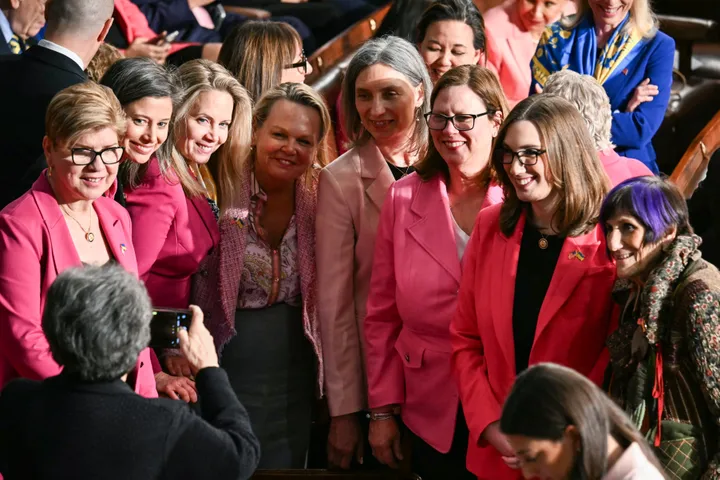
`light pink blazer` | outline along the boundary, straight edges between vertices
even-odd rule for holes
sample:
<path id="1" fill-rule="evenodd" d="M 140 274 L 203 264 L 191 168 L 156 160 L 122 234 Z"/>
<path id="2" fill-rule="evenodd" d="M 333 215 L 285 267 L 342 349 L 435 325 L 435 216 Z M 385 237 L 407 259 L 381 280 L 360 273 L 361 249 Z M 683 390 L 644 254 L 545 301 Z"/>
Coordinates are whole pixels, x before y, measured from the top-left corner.
<path id="1" fill-rule="evenodd" d="M 320 171 L 316 228 L 316 253 L 318 288 L 318 315 L 320 323 L 325 365 L 326 390 L 331 416 L 338 416 L 360 411 L 367 407 L 367 393 L 363 351 L 363 325 L 372 269 L 375 239 L 382 205 L 394 178 L 385 160 L 373 140 L 364 145 L 353 148 Z"/>
<path id="2" fill-rule="evenodd" d="M 628 179 L 641 176 L 652 176 L 653 174 L 649 168 L 639 160 L 620 156 L 613 148 L 609 148 L 597 151 L 598 156 L 613 187 Z"/>
<path id="3" fill-rule="evenodd" d="M 43 172 L 29 191 L 0 212 L 0 389 L 12 379 L 22 377 L 39 380 L 58 374 L 62 369 L 53 359 L 41 326 L 41 318 L 48 289 L 58 275 L 66 269 L 82 265 L 58 203 Z M 137 274 L 137 264 L 132 242 L 131 223 L 127 212 L 112 199 L 101 197 L 92 203 L 99 219 L 101 229 L 115 260 L 128 271 Z M 136 365 L 137 377 L 134 392 L 149 398 L 158 397 L 152 366 L 150 350 L 146 349 L 141 352 Z"/>
<path id="4" fill-rule="evenodd" d="M 530 33 L 523 28 L 519 17 L 517 13 L 516 0 L 509 0 L 488 10 L 483 16 L 485 22 L 487 66 L 497 74 L 511 110 L 519 102 L 528 96 L 532 79 L 530 63 L 537 47 L 537 42 Z"/>
<path id="5" fill-rule="evenodd" d="M 646 457 L 639 444 L 633 443 L 627 448 L 616 462 L 602 478 L 602 480 L 664 480 L 665 478 L 661 472 Z"/>
<path id="6" fill-rule="evenodd" d="M 461 263 L 458 257 L 454 229 L 445 182 L 439 175 L 424 183 L 417 174 L 412 174 L 391 186 L 382 211 L 376 241 L 373 271 L 364 326 L 370 408 L 399 403 L 403 421 L 407 427 L 438 451 L 445 453 L 449 451 L 454 433 L 459 401 L 458 391 L 452 379 L 450 366 L 451 348 L 449 326 L 455 313 L 461 276 Z M 502 201 L 502 189 L 493 185 L 488 190 L 483 208 Z"/>
<path id="7" fill-rule="evenodd" d="M 168 181 L 160 172 L 157 157 L 152 157 L 142 183 L 135 189 L 125 187 L 126 206 L 133 223 L 133 242 L 135 247 L 140 278 L 145 282 L 154 307 L 187 308 L 190 302 L 191 284 L 192 275 L 197 272 L 201 263 L 218 243 L 220 234 L 217 222 L 206 198 L 200 197 L 190 199 L 186 196 L 180 183 Z"/>

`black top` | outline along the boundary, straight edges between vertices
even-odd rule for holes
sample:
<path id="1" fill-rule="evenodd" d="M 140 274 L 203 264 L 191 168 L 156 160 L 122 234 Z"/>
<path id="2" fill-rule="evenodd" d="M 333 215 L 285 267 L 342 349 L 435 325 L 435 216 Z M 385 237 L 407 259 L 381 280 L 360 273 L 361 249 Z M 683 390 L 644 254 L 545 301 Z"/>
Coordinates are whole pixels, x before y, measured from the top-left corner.
<path id="1" fill-rule="evenodd" d="M 256 467 L 260 456 L 259 443 L 252 431 L 247 413 L 232 390 L 226 372 L 219 368 L 204 368 L 196 376 L 196 386 L 202 400 L 199 416 L 184 402 L 162 398 L 148 399 L 135 394 L 128 385 L 120 380 L 109 382 L 87 383 L 65 373 L 40 382 L 24 379 L 14 380 L 7 385 L 0 396 L 0 472 L 6 480 L 25 479 L 45 480 L 54 479 L 96 479 L 111 480 L 248 479 Z"/>
<path id="2" fill-rule="evenodd" d="M 545 237 L 549 246 L 545 249 L 539 248 L 539 242 L 543 237 L 540 232 L 527 220 L 523 233 L 516 275 L 513 309 L 513 327 L 516 371 L 517 375 L 528 367 L 529 357 L 534 341 L 538 317 L 565 239 L 553 235 Z"/>
<path id="3" fill-rule="evenodd" d="M 0 56 L 0 150 L 3 160 L 3 170 L 0 176 L 0 209 L 29 190 L 45 166 L 42 143 L 45 132 L 45 116 L 48 105 L 55 94 L 72 85 L 86 81 L 86 75 L 77 63 L 65 55 L 40 46 L 34 46 L 21 55 Z"/>
<path id="4" fill-rule="evenodd" d="M 392 172 L 393 176 L 396 181 L 411 173 L 415 171 L 413 166 L 401 167 L 395 165 L 391 163 L 386 161 L 391 172 Z"/>

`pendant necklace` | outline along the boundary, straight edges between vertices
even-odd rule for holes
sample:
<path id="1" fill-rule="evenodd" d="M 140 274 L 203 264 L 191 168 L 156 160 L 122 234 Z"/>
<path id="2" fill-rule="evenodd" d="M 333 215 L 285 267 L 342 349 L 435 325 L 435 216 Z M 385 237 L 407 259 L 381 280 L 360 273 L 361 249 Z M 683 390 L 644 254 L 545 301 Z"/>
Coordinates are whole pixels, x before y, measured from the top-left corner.
<path id="1" fill-rule="evenodd" d="M 549 244 L 548 239 L 547 241 L 547 236 L 539 232 L 537 233 L 540 233 L 541 237 L 538 241 L 538 247 L 543 250 L 547 249 Z"/>
<path id="2" fill-rule="evenodd" d="M 93 242 L 95 237 L 91 230 L 92 228 L 92 210 L 90 213 L 90 219 L 89 226 L 86 230 L 78 220 L 62 205 L 61 206 L 64 213 L 77 223 L 84 233 L 85 240 L 89 242 Z"/>

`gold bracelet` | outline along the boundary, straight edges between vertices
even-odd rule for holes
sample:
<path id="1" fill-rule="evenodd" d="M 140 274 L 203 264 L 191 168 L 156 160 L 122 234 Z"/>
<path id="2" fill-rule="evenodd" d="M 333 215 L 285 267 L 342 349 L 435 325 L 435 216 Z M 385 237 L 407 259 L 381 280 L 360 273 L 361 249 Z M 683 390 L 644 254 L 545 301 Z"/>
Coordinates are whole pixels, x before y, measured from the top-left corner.
<path id="1" fill-rule="evenodd" d="M 368 418 L 373 421 L 378 421 L 391 419 L 395 417 L 394 413 L 390 412 L 371 412 L 367 414 L 367 418 Z"/>

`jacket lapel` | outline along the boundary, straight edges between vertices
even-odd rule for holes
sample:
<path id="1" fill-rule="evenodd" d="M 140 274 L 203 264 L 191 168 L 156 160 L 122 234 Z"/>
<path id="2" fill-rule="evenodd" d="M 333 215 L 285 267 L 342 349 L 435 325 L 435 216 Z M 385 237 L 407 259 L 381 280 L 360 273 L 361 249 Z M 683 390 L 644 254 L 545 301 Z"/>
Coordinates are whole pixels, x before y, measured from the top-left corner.
<path id="1" fill-rule="evenodd" d="M 62 213 L 44 172 L 33 185 L 32 190 L 32 194 L 43 220 L 47 227 L 50 238 L 52 257 L 56 276 L 69 268 L 82 265 L 82 263 L 73 242 Z"/>
<path id="2" fill-rule="evenodd" d="M 596 257 L 598 253 L 603 254 L 604 250 L 598 252 L 601 243 L 599 230 L 597 226 L 587 234 L 576 237 L 567 237 L 564 243 L 542 306 L 539 314 L 535 337 L 536 342 L 543 330 L 571 296 L 580 280 L 597 266 Z"/>
<path id="3" fill-rule="evenodd" d="M 459 286 L 461 271 L 454 234 L 454 221 L 451 217 L 447 192 L 445 184 L 437 174 L 432 180 L 419 182 L 414 193 L 410 209 L 419 219 L 408 227 L 408 231 L 418 244 L 455 279 Z"/>
<path id="4" fill-rule="evenodd" d="M 219 232 L 218 223 L 206 198 L 201 196 L 197 196 L 190 199 L 190 202 L 197 212 L 204 224 L 212 240 L 213 248 L 218 245 L 220 233 Z"/>
<path id="5" fill-rule="evenodd" d="M 381 210 L 383 204 L 388 190 L 394 182 L 394 178 L 385 160 L 374 142 L 370 141 L 366 145 L 359 147 L 358 152 L 361 174 L 365 188 L 366 193 L 378 210 Z"/>
<path id="6" fill-rule="evenodd" d="M 497 252 L 496 262 L 491 262 L 492 277 L 495 281 L 490 282 L 492 290 L 491 298 L 497 299 L 491 303 L 490 307 L 498 342 L 505 356 L 506 363 L 510 366 L 512 373 L 516 370 L 515 362 L 514 337 L 512 319 L 517 268 L 520 252 L 520 248 L 525 222 L 525 215 L 523 214 L 518 221 L 512 236 L 507 238 L 498 230 L 494 238 L 492 249 Z"/>
<path id="7" fill-rule="evenodd" d="M 101 228 L 110 250 L 115 260 L 126 270 L 130 272 L 137 272 L 137 263 L 132 251 L 128 254 L 128 250 L 132 245 L 131 239 L 126 237 L 120 219 L 110 214 L 110 212 L 103 208 L 101 202 L 97 201 L 94 204 Z M 110 202 L 115 200 L 102 198 L 98 200 L 104 200 Z"/>

